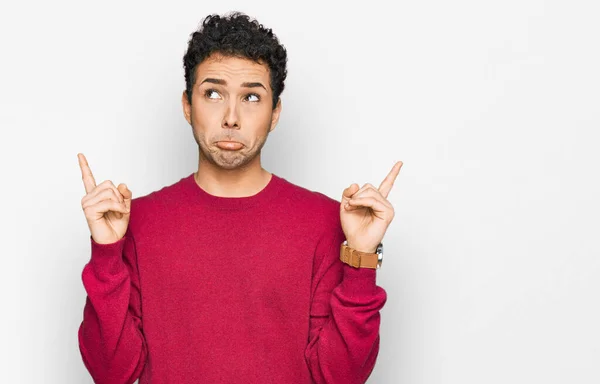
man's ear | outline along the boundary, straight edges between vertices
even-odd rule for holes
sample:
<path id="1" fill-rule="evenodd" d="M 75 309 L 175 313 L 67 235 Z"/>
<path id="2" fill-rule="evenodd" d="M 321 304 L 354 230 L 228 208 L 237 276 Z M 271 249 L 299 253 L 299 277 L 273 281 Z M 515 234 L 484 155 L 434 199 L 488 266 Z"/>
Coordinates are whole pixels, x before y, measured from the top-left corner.
<path id="1" fill-rule="evenodd" d="M 184 116 L 188 123 L 191 125 L 191 106 L 188 100 L 187 96 L 187 92 L 188 91 L 184 90 L 182 96 L 182 104 Z"/>
<path id="2" fill-rule="evenodd" d="M 275 128 L 278 122 L 280 116 L 281 108 L 282 110 L 281 98 L 279 98 L 275 108 L 272 113 L 272 117 L 271 126 L 269 132 L 273 131 Z"/>

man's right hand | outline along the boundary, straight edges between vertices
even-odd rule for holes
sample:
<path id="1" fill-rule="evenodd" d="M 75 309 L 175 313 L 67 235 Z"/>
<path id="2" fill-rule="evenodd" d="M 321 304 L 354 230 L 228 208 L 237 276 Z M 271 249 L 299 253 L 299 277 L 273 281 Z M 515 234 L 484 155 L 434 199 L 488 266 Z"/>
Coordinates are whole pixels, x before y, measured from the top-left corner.
<path id="1" fill-rule="evenodd" d="M 82 153 L 78 153 L 78 158 L 86 194 L 81 201 L 82 206 L 93 240 L 100 244 L 108 244 L 113 243 L 121 239 L 125 234 L 129 223 L 130 215 L 132 193 L 124 183 L 120 184 L 117 188 L 109 179 L 96 186 L 95 180 L 85 157 Z"/>

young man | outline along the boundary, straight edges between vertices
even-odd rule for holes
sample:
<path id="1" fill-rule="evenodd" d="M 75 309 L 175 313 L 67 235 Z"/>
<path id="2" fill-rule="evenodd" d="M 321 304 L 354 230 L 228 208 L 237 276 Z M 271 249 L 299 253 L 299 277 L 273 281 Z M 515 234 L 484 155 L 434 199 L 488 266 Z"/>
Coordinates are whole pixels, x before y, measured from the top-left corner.
<path id="1" fill-rule="evenodd" d="M 126 184 L 114 185 L 109 179 L 97 186 L 84 155 L 78 154 L 86 194 L 81 202 L 91 234 L 91 259 L 84 267 L 82 278 L 87 297 L 78 336 L 83 362 L 96 383 L 164 383 L 364 383 L 373 369 L 379 349 L 380 310 L 386 301 L 386 292 L 376 284 L 376 269 L 381 260 L 381 241 L 395 212 L 386 198 L 403 163 L 398 161 L 379 188 L 354 184 L 344 190 L 341 202 L 295 185 L 261 167 L 260 154 L 269 133 L 276 127 L 282 107 L 280 98 L 286 75 L 286 51 L 272 32 L 242 13 L 226 16 L 208 15 L 200 29 L 192 34 L 184 61 L 186 88 L 182 96 L 184 116 L 190 124 L 199 149 L 198 171 L 164 188 L 134 199 Z"/>

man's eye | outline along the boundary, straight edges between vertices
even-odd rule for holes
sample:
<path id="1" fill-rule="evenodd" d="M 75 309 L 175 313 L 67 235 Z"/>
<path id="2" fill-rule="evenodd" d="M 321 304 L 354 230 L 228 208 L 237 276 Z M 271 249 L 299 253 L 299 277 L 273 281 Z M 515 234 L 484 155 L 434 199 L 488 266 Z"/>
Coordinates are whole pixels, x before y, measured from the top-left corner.
<path id="1" fill-rule="evenodd" d="M 260 99 L 260 97 L 256 94 L 248 94 L 246 98 L 250 101 L 255 102 L 259 101 Z M 252 97 L 256 98 L 253 100 L 249 99 Z"/>
<path id="2" fill-rule="evenodd" d="M 213 94 L 213 93 L 218 95 L 218 92 L 217 91 L 213 89 L 210 89 L 206 91 L 205 94 L 206 97 L 214 99 L 215 98 L 209 96 L 212 94 Z"/>

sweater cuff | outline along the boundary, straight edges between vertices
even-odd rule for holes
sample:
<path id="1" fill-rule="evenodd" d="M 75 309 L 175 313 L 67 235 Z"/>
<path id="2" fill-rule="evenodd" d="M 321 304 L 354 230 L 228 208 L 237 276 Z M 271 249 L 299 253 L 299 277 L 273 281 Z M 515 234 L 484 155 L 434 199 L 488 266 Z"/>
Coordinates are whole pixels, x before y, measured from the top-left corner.
<path id="1" fill-rule="evenodd" d="M 97 243 L 90 234 L 91 250 L 91 258 L 90 263 L 97 272 L 113 274 L 117 273 L 123 268 L 123 261 L 122 259 L 126 236 L 124 236 L 116 242 L 105 244 Z"/>
<path id="2" fill-rule="evenodd" d="M 353 295 L 354 294 L 360 295 L 369 294 L 376 294 L 378 288 L 376 284 L 376 269 L 368 268 L 356 268 L 344 263 L 343 266 L 343 278 L 341 284 L 343 291 Z"/>
<path id="3" fill-rule="evenodd" d="M 92 257 L 112 257 L 117 254 L 121 256 L 124 246 L 126 237 L 124 236 L 116 242 L 104 244 L 97 243 L 90 234 L 91 247 L 92 251 Z"/>

